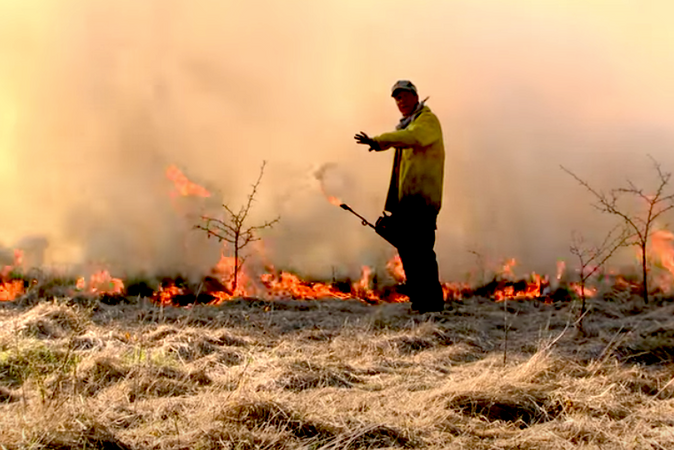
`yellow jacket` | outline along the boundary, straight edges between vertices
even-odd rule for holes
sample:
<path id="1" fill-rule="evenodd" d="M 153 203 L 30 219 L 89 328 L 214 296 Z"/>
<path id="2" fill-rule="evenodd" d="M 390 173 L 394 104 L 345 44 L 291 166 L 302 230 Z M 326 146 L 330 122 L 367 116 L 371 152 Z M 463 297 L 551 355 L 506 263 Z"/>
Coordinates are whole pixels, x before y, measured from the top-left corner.
<path id="1" fill-rule="evenodd" d="M 406 128 L 391 132 L 382 134 L 373 138 L 379 145 L 379 151 L 395 147 L 396 151 L 394 160 L 391 180 L 385 206 L 385 211 L 394 212 L 402 204 L 414 207 L 418 205 L 430 206 L 438 213 L 440 209 L 442 200 L 444 165 L 445 154 L 441 126 L 438 119 L 427 106 L 423 106 Z"/>

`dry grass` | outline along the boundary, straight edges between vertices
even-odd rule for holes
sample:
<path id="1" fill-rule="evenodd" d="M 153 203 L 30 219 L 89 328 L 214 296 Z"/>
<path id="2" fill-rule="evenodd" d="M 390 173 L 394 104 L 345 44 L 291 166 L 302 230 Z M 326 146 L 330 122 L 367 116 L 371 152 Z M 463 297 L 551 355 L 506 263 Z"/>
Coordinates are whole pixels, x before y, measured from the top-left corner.
<path id="1" fill-rule="evenodd" d="M 144 301 L 108 305 L 92 302 L 57 301 L 4 303 L 0 308 L 0 449 L 373 449 L 377 448 L 538 449 L 674 449 L 674 306 L 663 300 L 644 309 L 637 299 L 621 298 L 593 301 L 582 332 L 573 328 L 574 304 L 546 305 L 538 301 L 508 302 L 508 355 L 504 366 L 504 305 L 478 298 L 451 305 L 443 314 L 413 316 L 404 304 L 369 306 L 353 301 L 234 301 L 218 307 L 158 308 Z"/>

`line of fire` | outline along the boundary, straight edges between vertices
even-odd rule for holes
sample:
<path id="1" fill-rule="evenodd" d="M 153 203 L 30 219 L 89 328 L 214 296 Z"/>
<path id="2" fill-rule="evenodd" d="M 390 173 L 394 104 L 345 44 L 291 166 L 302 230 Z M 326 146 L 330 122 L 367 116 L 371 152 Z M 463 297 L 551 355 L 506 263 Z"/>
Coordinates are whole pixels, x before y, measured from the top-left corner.
<path id="1" fill-rule="evenodd" d="M 291 272 L 276 269 L 270 264 L 266 264 L 263 273 L 254 273 L 228 252 L 227 245 L 222 245 L 220 260 L 198 284 L 191 283 L 179 276 L 160 279 L 155 287 L 144 281 L 126 280 L 114 277 L 105 267 L 86 277 L 82 276 L 61 280 L 67 295 L 97 297 L 108 303 L 120 303 L 131 297 L 148 298 L 159 306 L 188 306 L 196 304 L 218 305 L 233 299 L 249 298 L 270 300 L 291 298 L 301 300 L 340 299 L 355 299 L 370 304 L 408 302 L 409 298 L 403 292 L 405 277 L 400 258 L 396 254 L 387 262 L 386 269 L 391 282 L 381 282 L 371 267 L 363 266 L 358 280 L 340 280 L 322 281 L 306 280 Z M 523 277 L 516 277 L 514 269 L 517 265 L 515 258 L 505 258 L 491 280 L 480 285 L 472 285 L 466 282 L 442 282 L 445 302 L 459 301 L 474 296 L 490 298 L 497 302 L 508 300 L 536 300 L 547 304 L 569 301 L 575 298 L 589 298 L 611 290 L 638 294 L 643 287 L 638 278 L 622 275 L 616 270 L 603 267 L 597 270 L 592 283 L 579 283 L 567 269 L 567 264 L 560 260 L 555 275 L 531 273 Z M 652 292 L 669 294 L 674 287 L 674 234 L 666 230 L 656 230 L 652 235 L 649 246 L 650 254 L 663 275 L 656 277 Z M 24 263 L 23 249 L 14 249 L 14 263 L 0 268 L 0 301 L 13 301 L 29 293 L 40 282 L 30 272 Z M 166 169 L 166 177 L 176 187 L 170 196 L 197 197 L 210 197 L 210 193 L 206 188 L 190 180 L 175 165 Z M 323 192 L 328 202 L 356 215 L 364 225 L 375 227 L 339 199 Z M 263 242 L 252 250 L 263 253 Z"/>

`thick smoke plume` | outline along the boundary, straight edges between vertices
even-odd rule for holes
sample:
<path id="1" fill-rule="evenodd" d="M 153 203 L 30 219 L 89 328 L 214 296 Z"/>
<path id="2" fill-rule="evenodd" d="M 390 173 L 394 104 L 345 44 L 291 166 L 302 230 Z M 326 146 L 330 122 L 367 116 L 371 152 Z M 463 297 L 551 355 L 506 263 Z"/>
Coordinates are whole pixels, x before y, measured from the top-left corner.
<path id="1" fill-rule="evenodd" d="M 558 258 L 566 258 L 572 229 L 600 237 L 608 221 L 591 210 L 586 193 L 558 167 L 562 164 L 601 187 L 614 187 L 626 177 L 647 186 L 650 178 L 648 153 L 674 171 L 674 84 L 674 34 L 668 21 L 674 9 L 667 1 L 640 2 L 459 0 L 455 1 L 299 1 L 61 0 L 0 0 L 0 244 L 8 249 L 18 246 L 34 249 L 36 263 L 85 271 L 105 265 L 120 273 L 203 272 L 217 261 L 220 249 L 192 228 L 200 213 L 217 213 L 221 201 L 236 205 L 244 200 L 263 160 L 269 161 L 251 221 L 281 215 L 281 223 L 265 235 L 265 257 L 278 267 L 294 269 L 315 276 L 354 274 L 361 264 L 382 264 L 393 250 L 351 216 L 327 202 L 316 175 L 319 170 L 332 193 L 374 220 L 380 212 L 386 194 L 392 154 L 370 153 L 352 141 L 359 129 L 374 134 L 390 130 L 399 118 L 388 89 L 399 78 L 413 79 L 443 124 L 447 154 L 445 196 L 436 245 L 444 279 L 457 278 L 472 268 L 474 251 L 489 259 L 517 257 L 521 270 L 551 271 Z M 173 164 L 212 193 L 211 197 L 181 197 L 164 172 Z"/>

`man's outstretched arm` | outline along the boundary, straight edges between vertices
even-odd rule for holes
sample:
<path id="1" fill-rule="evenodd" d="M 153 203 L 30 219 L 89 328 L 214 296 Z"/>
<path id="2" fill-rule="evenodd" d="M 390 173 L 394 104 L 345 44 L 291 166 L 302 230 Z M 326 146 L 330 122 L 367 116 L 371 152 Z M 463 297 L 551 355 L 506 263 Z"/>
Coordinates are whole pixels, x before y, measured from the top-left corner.
<path id="1" fill-rule="evenodd" d="M 383 150 L 392 147 L 426 147 L 441 138 L 441 127 L 436 117 L 431 114 L 422 114 L 419 118 L 412 123 L 408 128 L 387 133 L 384 133 L 371 139 L 377 143 L 379 149 Z"/>

